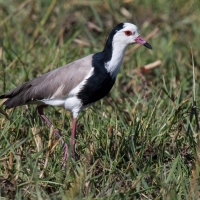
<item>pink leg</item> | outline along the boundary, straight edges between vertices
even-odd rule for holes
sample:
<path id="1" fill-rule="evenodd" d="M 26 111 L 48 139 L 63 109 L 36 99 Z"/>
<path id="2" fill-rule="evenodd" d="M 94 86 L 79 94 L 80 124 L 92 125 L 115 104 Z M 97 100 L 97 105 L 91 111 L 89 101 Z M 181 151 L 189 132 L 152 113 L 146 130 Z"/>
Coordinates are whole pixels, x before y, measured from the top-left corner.
<path id="1" fill-rule="evenodd" d="M 54 130 L 54 135 L 55 133 L 57 137 L 60 138 L 61 138 L 61 144 L 62 142 L 64 152 L 63 159 L 65 161 L 67 160 L 69 155 L 68 154 L 68 146 L 65 142 L 61 137 L 61 136 L 57 130 L 55 128 Z M 37 107 L 37 110 L 39 114 L 44 120 L 48 125 L 50 128 L 52 125 L 52 124 L 49 120 L 44 114 L 43 112 L 43 108 L 47 107 L 47 105 L 41 105 Z"/>
<path id="2" fill-rule="evenodd" d="M 70 142 L 71 141 L 72 155 L 75 161 L 75 149 L 76 139 L 75 141 L 76 133 L 76 124 L 77 118 L 73 118 L 73 122 L 72 131 Z"/>

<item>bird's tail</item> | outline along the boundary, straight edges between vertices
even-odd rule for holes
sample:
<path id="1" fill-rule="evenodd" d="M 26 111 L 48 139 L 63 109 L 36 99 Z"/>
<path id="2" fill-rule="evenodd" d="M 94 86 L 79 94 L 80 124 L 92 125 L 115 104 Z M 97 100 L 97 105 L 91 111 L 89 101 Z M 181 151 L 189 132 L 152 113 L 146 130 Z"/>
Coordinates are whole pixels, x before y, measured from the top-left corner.
<path id="1" fill-rule="evenodd" d="M 24 95 L 27 91 L 28 87 L 29 88 L 27 84 L 25 84 L 27 83 L 23 84 L 14 89 L 9 91 L 6 93 L 2 95 L 0 95 L 0 99 L 9 98 L 2 104 L 5 105 L 6 109 L 8 109 L 22 105 L 24 105 L 28 100 L 26 95 Z"/>

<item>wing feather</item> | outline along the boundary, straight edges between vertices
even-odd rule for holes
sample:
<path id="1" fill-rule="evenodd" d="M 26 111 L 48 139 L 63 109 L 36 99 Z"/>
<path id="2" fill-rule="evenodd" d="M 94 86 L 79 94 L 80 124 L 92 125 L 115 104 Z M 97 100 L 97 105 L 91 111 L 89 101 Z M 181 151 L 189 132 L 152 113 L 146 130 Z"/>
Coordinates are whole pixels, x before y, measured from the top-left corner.
<path id="1" fill-rule="evenodd" d="M 87 76 L 90 71 L 92 67 L 92 59 L 93 55 L 90 55 L 83 58 L 49 72 L 34 79 L 24 83 L 12 90 L 0 96 L 0 99 L 4 98 L 8 98 L 4 103 L 6 106 L 6 108 L 10 108 L 22 105 L 29 103 L 34 103 L 38 101 L 43 99 L 56 98 L 66 98 L 70 91 L 74 88 Z"/>

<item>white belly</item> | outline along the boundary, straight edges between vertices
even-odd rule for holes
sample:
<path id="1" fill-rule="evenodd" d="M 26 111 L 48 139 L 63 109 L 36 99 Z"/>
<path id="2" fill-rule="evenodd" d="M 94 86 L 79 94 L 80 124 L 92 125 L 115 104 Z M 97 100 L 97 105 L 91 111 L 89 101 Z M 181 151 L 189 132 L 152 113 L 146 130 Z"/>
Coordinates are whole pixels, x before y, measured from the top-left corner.
<path id="1" fill-rule="evenodd" d="M 71 96 L 65 99 L 48 99 L 42 100 L 40 101 L 47 105 L 57 106 L 62 107 L 67 110 L 73 113 L 73 117 L 75 118 L 79 115 L 78 114 L 82 109 L 82 104 L 80 99 L 79 99 L 75 96 Z"/>

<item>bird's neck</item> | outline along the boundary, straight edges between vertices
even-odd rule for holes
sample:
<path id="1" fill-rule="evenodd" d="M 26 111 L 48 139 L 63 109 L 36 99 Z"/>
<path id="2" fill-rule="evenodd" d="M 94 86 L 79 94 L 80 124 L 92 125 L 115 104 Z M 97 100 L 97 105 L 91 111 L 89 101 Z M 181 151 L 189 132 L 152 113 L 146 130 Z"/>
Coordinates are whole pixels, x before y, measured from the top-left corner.
<path id="1" fill-rule="evenodd" d="M 108 73 L 110 73 L 110 75 L 114 78 L 116 77 L 120 69 L 124 56 L 124 55 L 126 48 L 127 45 L 123 44 L 120 43 L 120 42 L 116 42 L 112 44 L 112 54 L 110 60 L 106 61 L 104 64 L 105 67 Z"/>
<path id="2" fill-rule="evenodd" d="M 127 45 L 123 44 L 119 42 L 112 43 L 110 39 L 108 39 L 105 46 L 104 50 L 101 52 L 94 54 L 92 63 L 93 67 L 98 68 L 101 72 L 102 67 L 108 72 L 113 79 L 115 79 L 118 73 L 123 60 L 124 55 L 126 48 Z"/>

